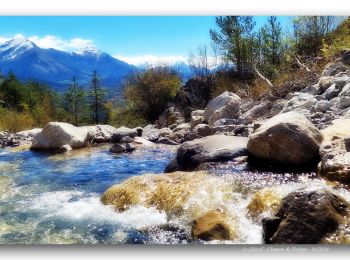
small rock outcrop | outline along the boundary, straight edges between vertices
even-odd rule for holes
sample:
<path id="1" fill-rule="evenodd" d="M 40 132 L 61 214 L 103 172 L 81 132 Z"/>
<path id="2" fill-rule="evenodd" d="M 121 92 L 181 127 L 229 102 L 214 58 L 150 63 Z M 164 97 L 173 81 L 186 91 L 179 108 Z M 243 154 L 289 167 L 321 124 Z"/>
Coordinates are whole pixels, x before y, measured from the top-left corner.
<path id="1" fill-rule="evenodd" d="M 33 150 L 59 150 L 65 145 L 69 145 L 73 149 L 81 148 L 85 146 L 88 138 L 88 130 L 80 127 L 76 127 L 72 125 L 67 123 L 57 122 L 51 122 L 44 126 L 41 132 L 34 137 L 31 148 Z"/>
<path id="2" fill-rule="evenodd" d="M 330 180 L 334 181 L 338 181 L 343 183 L 350 184 L 350 119 L 338 119 L 334 120 L 330 126 L 322 130 L 324 140 L 320 148 L 320 153 L 321 161 L 318 168 L 320 174 Z"/>
<path id="3" fill-rule="evenodd" d="M 209 123 L 212 127 L 217 120 L 224 118 L 238 118 L 240 114 L 240 110 L 241 98 L 237 95 L 231 92 L 225 91 L 225 92 L 211 100 L 208 104 L 205 110 L 204 115 L 204 120 Z"/>
<path id="4" fill-rule="evenodd" d="M 344 223 L 345 219 L 348 215 L 349 204 L 342 198 L 324 189 L 309 190 L 307 189 L 302 189 L 291 193 L 282 199 L 280 207 L 275 215 L 270 218 L 262 219 L 264 239 L 265 243 L 278 244 L 312 244 L 319 243 L 325 235 L 335 232 L 340 224 Z"/>
<path id="5" fill-rule="evenodd" d="M 133 152 L 131 151 L 135 150 L 135 145 L 131 143 L 127 143 L 119 144 L 117 143 L 115 144 L 111 147 L 109 151 L 112 153 L 116 153 Z"/>
<path id="6" fill-rule="evenodd" d="M 139 135 L 137 129 L 133 129 L 126 127 L 123 126 L 118 128 L 113 132 L 112 136 L 111 141 L 115 143 L 118 143 L 122 138 L 127 136 L 133 138 Z"/>
<path id="7" fill-rule="evenodd" d="M 89 141 L 96 143 L 99 143 L 110 142 L 112 139 L 113 134 L 118 130 L 114 127 L 109 125 L 94 125 L 92 126 L 83 126 L 80 128 L 87 129 L 88 131 L 88 137 Z"/>
<path id="8" fill-rule="evenodd" d="M 318 156 L 319 146 L 322 141 L 322 135 L 318 129 L 306 118 L 303 115 L 293 112 L 280 114 L 266 121 L 252 134 L 250 136 L 247 147 L 250 154 L 257 158 L 266 160 L 271 162 L 283 164 L 290 164 L 295 165 L 308 163 Z"/>
<path id="9" fill-rule="evenodd" d="M 247 150 L 246 150 L 248 139 L 249 138 L 233 136 L 217 135 L 208 136 L 183 143 L 179 148 L 177 152 L 176 158 L 169 164 L 165 170 L 165 172 L 172 172 L 178 170 L 182 170 L 189 171 L 194 169 L 201 164 L 207 162 L 227 161 L 239 156 L 246 155 Z"/>

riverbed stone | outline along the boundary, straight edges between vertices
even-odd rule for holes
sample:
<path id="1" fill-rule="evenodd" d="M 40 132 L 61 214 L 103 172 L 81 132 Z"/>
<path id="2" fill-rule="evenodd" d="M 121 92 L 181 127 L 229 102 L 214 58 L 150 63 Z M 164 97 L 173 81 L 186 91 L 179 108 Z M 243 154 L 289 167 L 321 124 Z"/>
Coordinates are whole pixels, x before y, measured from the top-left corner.
<path id="1" fill-rule="evenodd" d="M 216 209 L 208 212 L 194 221 L 192 227 L 191 234 L 193 239 L 197 240 L 197 239 L 205 241 L 220 240 L 232 240 L 238 237 L 236 230 L 231 227 L 235 226 L 231 224 L 236 220 L 233 220 L 225 210 Z"/>
<path id="2" fill-rule="evenodd" d="M 201 137 L 203 137 L 211 135 L 215 132 L 213 130 L 209 125 L 205 124 L 199 124 L 192 129 L 193 133 Z"/>
<path id="3" fill-rule="evenodd" d="M 113 134 L 118 130 L 114 127 L 109 125 L 94 125 L 92 126 L 83 126 L 79 128 L 87 129 L 88 131 L 88 137 L 89 141 L 97 143 L 111 142 Z"/>
<path id="4" fill-rule="evenodd" d="M 117 143 L 112 145 L 109 151 L 112 153 L 116 153 L 131 152 L 134 150 L 135 150 L 135 145 L 131 143 L 127 143 L 121 144 Z"/>
<path id="5" fill-rule="evenodd" d="M 115 142 L 119 142 L 122 138 L 127 136 L 133 138 L 139 135 L 136 129 L 133 129 L 126 127 L 123 126 L 118 128 L 113 133 L 112 138 L 112 142 L 117 143 Z"/>
<path id="6" fill-rule="evenodd" d="M 31 149 L 36 150 L 51 150 L 60 149 L 60 147 L 64 145 L 68 145 L 72 148 L 75 149 L 84 147 L 86 144 L 88 136 L 88 130 L 84 128 L 79 128 L 67 123 L 59 122 L 51 122 L 44 126 L 41 132 L 34 137 L 32 144 Z"/>
<path id="7" fill-rule="evenodd" d="M 189 171 L 194 169 L 201 164 L 207 162 L 227 161 L 239 156 L 246 155 L 247 153 L 247 146 L 248 138 L 242 137 L 233 136 L 217 135 L 213 135 L 205 137 L 183 143 L 179 148 L 176 156 L 173 161 L 169 164 L 165 170 L 165 172 L 172 172 L 178 170 L 182 170 Z"/>
<path id="8" fill-rule="evenodd" d="M 320 188 L 307 188 L 294 191 L 281 200 L 281 205 L 276 214 L 270 218 L 262 219 L 264 239 L 265 243 L 278 244 L 314 244 L 318 243 L 328 234 L 336 231 L 340 224 L 344 224 L 348 215 L 349 203 L 341 197 L 332 193 L 326 189 Z"/>
<path id="9" fill-rule="evenodd" d="M 318 156 L 319 146 L 322 141 L 322 135 L 318 129 L 304 116 L 298 113 L 292 112 L 280 114 L 266 121 L 253 133 L 250 136 L 247 147 L 250 154 L 256 158 L 266 160 L 274 163 L 298 165 L 308 163 Z"/>

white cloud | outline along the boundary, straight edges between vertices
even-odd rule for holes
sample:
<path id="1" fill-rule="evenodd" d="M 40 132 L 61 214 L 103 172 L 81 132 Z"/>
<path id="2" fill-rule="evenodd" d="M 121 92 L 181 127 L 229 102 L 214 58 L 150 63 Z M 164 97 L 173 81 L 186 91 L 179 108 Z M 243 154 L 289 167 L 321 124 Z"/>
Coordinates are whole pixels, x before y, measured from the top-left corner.
<path id="1" fill-rule="evenodd" d="M 133 65 L 137 66 L 146 64 L 149 65 L 164 65 L 164 64 L 168 65 L 172 65 L 176 63 L 177 62 L 183 62 L 187 63 L 187 57 L 183 56 L 157 56 L 153 55 L 133 56 L 114 55 L 112 56 Z"/>
<path id="2" fill-rule="evenodd" d="M 93 46 L 95 46 L 93 40 L 77 38 L 75 38 L 68 40 L 64 40 L 59 37 L 51 35 L 47 35 L 43 37 L 34 36 L 28 37 L 28 39 L 38 45 L 39 47 L 44 48 L 52 48 L 63 51 L 74 51 L 88 47 Z"/>
<path id="3" fill-rule="evenodd" d="M 33 42 L 41 48 L 52 48 L 63 51 L 75 51 L 86 48 L 87 47 L 96 47 L 93 40 L 88 39 L 76 38 L 66 40 L 54 35 L 46 35 L 42 37 L 36 36 L 37 35 L 26 37 L 21 34 L 17 34 L 12 37 L 4 37 L 0 36 L 0 43 L 2 43 L 12 39 L 22 38 L 26 38 L 29 40 Z"/>

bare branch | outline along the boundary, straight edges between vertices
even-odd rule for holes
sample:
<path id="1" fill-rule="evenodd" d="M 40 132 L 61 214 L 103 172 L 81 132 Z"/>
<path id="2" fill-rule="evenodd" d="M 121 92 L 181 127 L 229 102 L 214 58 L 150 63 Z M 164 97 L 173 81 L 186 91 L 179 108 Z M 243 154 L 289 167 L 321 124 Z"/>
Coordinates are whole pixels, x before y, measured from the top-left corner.
<path id="1" fill-rule="evenodd" d="M 316 75 L 316 76 L 320 76 L 315 72 L 311 71 L 305 64 L 301 63 L 299 59 L 296 57 L 295 58 L 295 59 L 297 63 L 300 67 L 305 69 L 307 71 Z"/>
<path id="2" fill-rule="evenodd" d="M 265 77 L 258 71 L 256 67 L 254 67 L 255 71 L 259 77 L 265 81 L 265 83 L 266 81 L 268 85 L 272 88 L 274 88 L 273 84 L 270 82 L 270 80 Z"/>

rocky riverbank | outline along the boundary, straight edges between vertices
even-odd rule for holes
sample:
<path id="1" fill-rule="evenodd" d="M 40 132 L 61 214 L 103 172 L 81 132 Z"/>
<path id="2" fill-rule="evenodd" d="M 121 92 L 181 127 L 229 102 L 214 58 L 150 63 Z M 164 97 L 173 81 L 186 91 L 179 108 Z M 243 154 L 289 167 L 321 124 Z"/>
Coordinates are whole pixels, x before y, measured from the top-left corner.
<path id="1" fill-rule="evenodd" d="M 189 240 L 235 240 L 239 235 L 239 230 L 234 228 L 236 223 L 240 222 L 238 215 L 225 204 L 234 204 L 235 199 L 232 195 L 232 188 L 238 184 L 210 173 L 215 169 L 220 168 L 230 169 L 232 165 L 246 169 L 256 169 L 258 173 L 270 169 L 269 176 L 278 173 L 292 173 L 297 176 L 300 169 L 317 174 L 317 181 L 322 181 L 328 185 L 312 185 L 312 180 L 306 183 L 313 186 L 307 189 L 301 186 L 289 193 L 276 193 L 268 189 L 270 185 L 261 186 L 244 206 L 244 213 L 263 228 L 261 233 L 265 243 L 318 243 L 328 241 L 334 242 L 332 235 L 339 233 L 341 228 L 349 225 L 349 200 L 336 193 L 333 187 L 341 187 L 347 189 L 350 182 L 350 68 L 349 51 L 333 64 L 328 65 L 316 83 L 305 87 L 302 91 L 290 93 L 282 99 L 278 99 L 271 95 L 258 102 L 243 99 L 234 93 L 225 92 L 210 101 L 203 110 L 186 111 L 186 116 L 178 107 L 169 105 L 156 124 L 132 129 L 125 127 L 116 128 L 106 125 L 76 127 L 66 123 L 52 122 L 39 129 L 35 129 L 14 134 L 1 133 L 0 138 L 2 146 L 14 146 L 31 143 L 31 150 L 65 152 L 101 143 L 110 143 L 109 153 L 131 153 L 139 147 L 159 144 L 175 146 L 178 152 L 165 170 L 166 174 L 148 174 L 129 178 L 123 182 L 113 186 L 104 193 L 101 200 L 104 204 L 113 206 L 117 212 L 122 212 L 135 205 L 159 210 L 166 213 L 169 218 L 173 216 L 186 216 L 187 224 L 191 226 L 191 234 L 187 234 Z M 202 202 L 196 208 L 195 199 L 202 193 L 209 207 L 204 207 Z M 244 194 L 243 189 L 252 190 L 255 183 L 244 183 L 239 193 Z M 218 193 L 224 196 L 218 205 L 214 195 Z M 343 241 L 350 241 L 349 235 L 342 232 Z M 265 212 L 270 212 L 267 218 Z"/>

